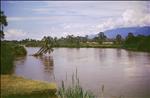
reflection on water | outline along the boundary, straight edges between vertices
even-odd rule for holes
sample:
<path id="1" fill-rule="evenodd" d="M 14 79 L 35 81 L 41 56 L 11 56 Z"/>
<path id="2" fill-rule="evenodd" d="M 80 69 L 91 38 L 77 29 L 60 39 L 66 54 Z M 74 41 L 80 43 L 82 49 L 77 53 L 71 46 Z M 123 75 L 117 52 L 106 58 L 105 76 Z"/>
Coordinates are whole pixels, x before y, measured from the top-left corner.
<path id="1" fill-rule="evenodd" d="M 25 56 L 21 56 L 14 59 L 17 61 L 18 61 L 20 62 L 15 62 L 16 65 L 21 65 L 25 63 L 27 57 Z"/>
<path id="2" fill-rule="evenodd" d="M 58 48 L 54 49 L 54 51 L 50 56 L 46 55 L 38 57 L 37 58 L 29 55 L 34 53 L 40 48 L 27 48 L 28 54 L 28 56 L 24 58 L 18 58 L 15 62 L 16 67 L 15 68 L 15 74 L 31 79 L 46 81 L 50 82 L 54 81 L 59 85 L 61 85 L 61 80 L 66 80 L 66 75 L 67 77 L 67 84 L 68 86 L 71 82 L 71 78 L 74 71 L 75 73 L 76 67 L 78 70 L 78 76 L 80 79 L 80 83 L 85 89 L 89 89 L 93 91 L 96 95 L 98 95 L 100 91 L 99 90 L 103 84 L 105 87 L 105 97 L 125 95 L 125 98 L 150 98 L 150 55 L 149 53 L 137 52 L 128 51 L 121 49 L 109 49 L 87 48 L 83 48 L 79 49 L 73 48 Z"/>
<path id="3" fill-rule="evenodd" d="M 51 79 L 55 81 L 54 71 L 53 73 L 54 68 L 53 65 L 54 67 L 54 62 L 52 56 L 46 56 L 44 55 L 42 56 L 37 57 L 35 58 L 39 59 L 44 66 L 44 71 L 45 73 L 51 75 L 49 76 L 53 76 L 53 79 Z"/>
<path id="4" fill-rule="evenodd" d="M 53 58 L 50 56 L 40 56 L 35 58 L 42 60 L 41 61 L 44 66 L 44 71 L 49 73 L 53 70 L 53 66 L 54 62 L 53 64 Z"/>

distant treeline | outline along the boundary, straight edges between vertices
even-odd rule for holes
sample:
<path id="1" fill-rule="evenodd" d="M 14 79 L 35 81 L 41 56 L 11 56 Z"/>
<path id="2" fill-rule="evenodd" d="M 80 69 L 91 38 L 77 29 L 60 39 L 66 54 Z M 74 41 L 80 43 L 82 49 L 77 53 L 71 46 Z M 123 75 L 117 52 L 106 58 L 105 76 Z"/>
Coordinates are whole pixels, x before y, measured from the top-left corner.
<path id="1" fill-rule="evenodd" d="M 101 31 L 98 35 L 93 38 L 89 38 L 87 34 L 85 37 L 79 36 L 69 35 L 65 37 L 58 38 L 56 37 L 52 37 L 50 36 L 48 37 L 51 44 L 51 46 L 56 47 L 72 47 L 76 48 L 85 47 L 104 48 L 123 48 L 132 50 L 143 51 L 150 51 L 150 34 L 149 36 L 139 35 L 136 36 L 132 33 L 127 33 L 129 34 L 125 37 L 127 38 L 123 38 L 120 34 L 116 35 L 116 38 L 111 38 L 113 39 L 107 38 L 107 36 L 102 32 Z M 40 47 L 44 45 L 44 41 L 43 40 L 27 39 L 23 39 L 25 40 L 17 41 L 13 41 L 14 43 L 18 43 L 24 45 L 28 47 Z"/>

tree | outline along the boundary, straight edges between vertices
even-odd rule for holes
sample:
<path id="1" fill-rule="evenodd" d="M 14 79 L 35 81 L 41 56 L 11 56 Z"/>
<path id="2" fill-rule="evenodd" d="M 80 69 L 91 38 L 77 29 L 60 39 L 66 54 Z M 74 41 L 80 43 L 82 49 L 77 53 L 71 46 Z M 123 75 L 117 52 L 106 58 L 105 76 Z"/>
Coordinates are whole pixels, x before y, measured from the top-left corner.
<path id="1" fill-rule="evenodd" d="M 126 39 L 125 43 L 128 44 L 134 44 L 135 41 L 136 43 L 135 39 L 135 35 L 134 37 L 133 33 L 129 32 L 126 38 Z"/>
<path id="2" fill-rule="evenodd" d="M 8 25 L 7 21 L 7 17 L 5 16 L 3 11 L 0 11 L 0 25 L 1 23 L 0 30 L 0 39 L 3 39 L 4 37 L 4 27 Z"/>
<path id="3" fill-rule="evenodd" d="M 121 44 L 122 40 L 122 36 L 119 34 L 117 34 L 116 37 L 116 42 L 119 44 Z"/>
<path id="4" fill-rule="evenodd" d="M 103 33 L 105 32 L 100 32 L 98 35 L 98 39 L 100 44 L 102 44 L 103 41 L 107 38 L 105 34 Z"/>
<path id="5" fill-rule="evenodd" d="M 38 52 L 33 55 L 36 56 L 42 55 L 48 53 L 50 54 L 53 50 L 53 48 L 52 48 L 54 45 L 53 38 L 49 36 L 48 37 L 44 36 L 45 37 L 41 40 L 44 42 L 43 48 L 42 46 Z"/>
<path id="6" fill-rule="evenodd" d="M 80 46 L 80 37 L 78 35 L 76 38 L 76 45 L 78 49 Z"/>
<path id="7" fill-rule="evenodd" d="M 85 38 L 85 42 L 89 41 L 88 40 L 88 37 L 90 36 L 86 35 Z"/>
<path id="8" fill-rule="evenodd" d="M 127 39 L 135 37 L 134 36 L 134 34 L 130 32 L 129 32 L 127 36 Z"/>
<path id="9" fill-rule="evenodd" d="M 53 38 L 54 46 L 59 46 L 58 42 L 58 38 L 56 37 Z"/>
<path id="10" fill-rule="evenodd" d="M 136 36 L 140 39 L 139 42 L 137 50 L 138 49 L 139 50 L 146 51 L 150 52 L 150 35 L 148 36 Z"/>
<path id="11" fill-rule="evenodd" d="M 74 35 L 68 35 L 66 38 L 68 43 L 71 44 L 73 44 L 75 41 Z"/>

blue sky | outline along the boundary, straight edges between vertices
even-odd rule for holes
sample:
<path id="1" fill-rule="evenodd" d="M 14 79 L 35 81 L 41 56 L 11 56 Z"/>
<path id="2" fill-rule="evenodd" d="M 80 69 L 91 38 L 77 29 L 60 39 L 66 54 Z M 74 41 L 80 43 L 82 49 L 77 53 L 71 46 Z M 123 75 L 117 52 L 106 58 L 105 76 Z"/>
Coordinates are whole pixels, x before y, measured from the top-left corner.
<path id="1" fill-rule="evenodd" d="M 146 26 L 150 25 L 150 2 L 148 1 L 2 1 L 2 9 L 7 17 L 8 22 L 8 26 L 5 29 L 5 39 L 12 40 L 18 40 L 22 39 L 27 38 L 41 39 L 44 36 L 55 36 L 59 37 L 69 35 L 67 34 L 72 34 L 76 36 L 78 35 L 83 36 L 91 34 L 95 34 L 101 31 L 104 31 L 110 29 L 122 27 L 141 26 Z"/>

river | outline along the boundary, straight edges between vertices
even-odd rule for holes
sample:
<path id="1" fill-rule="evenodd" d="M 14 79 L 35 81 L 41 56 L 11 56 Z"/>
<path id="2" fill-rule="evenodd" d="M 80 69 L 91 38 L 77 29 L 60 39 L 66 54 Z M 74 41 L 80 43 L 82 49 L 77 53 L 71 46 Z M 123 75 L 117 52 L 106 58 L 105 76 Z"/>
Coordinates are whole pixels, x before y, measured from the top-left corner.
<path id="1" fill-rule="evenodd" d="M 70 85 L 72 80 L 72 75 L 76 73 L 76 69 L 77 70 L 77 74 L 79 79 L 80 85 L 87 90 L 91 90 L 94 94 L 98 96 L 100 94 L 102 85 L 104 85 L 104 96 L 107 98 L 117 98 L 122 95 L 125 98 L 150 98 L 150 53 L 142 52 L 137 52 L 129 51 L 122 49 L 117 49 L 95 48 L 79 48 L 81 49 L 75 48 L 55 48 L 53 52 L 48 57 L 48 54 L 44 55 L 45 56 L 38 57 L 30 56 L 34 53 L 37 52 L 39 48 L 32 48 L 28 47 L 30 48 L 26 48 L 28 53 L 26 57 L 22 57 L 16 58 L 15 62 L 14 74 L 30 79 L 51 82 L 56 82 L 59 86 L 61 85 L 61 81 L 64 80 L 65 81 L 65 85 Z"/>

